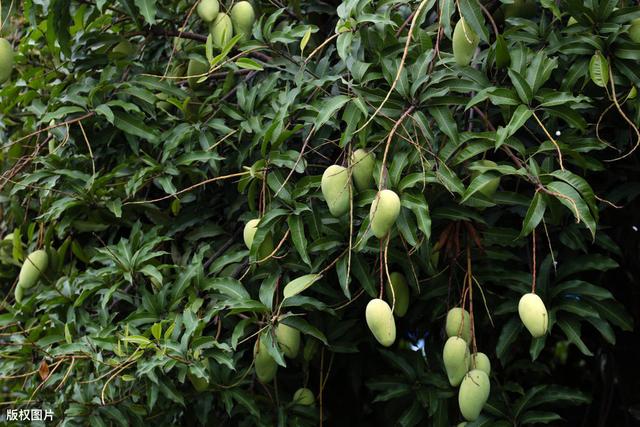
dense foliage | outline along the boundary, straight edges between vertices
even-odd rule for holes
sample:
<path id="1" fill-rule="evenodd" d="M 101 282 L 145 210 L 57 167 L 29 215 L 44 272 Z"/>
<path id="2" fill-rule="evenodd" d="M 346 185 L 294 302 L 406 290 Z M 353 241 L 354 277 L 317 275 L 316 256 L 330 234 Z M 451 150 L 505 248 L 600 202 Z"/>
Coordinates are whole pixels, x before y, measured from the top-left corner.
<path id="1" fill-rule="evenodd" d="M 293 0 L 253 1 L 257 20 L 244 37 L 208 28 L 191 0 L 27 0 L 2 3 L 2 33 L 15 53 L 9 79 L 0 87 L 1 209 L 0 408 L 50 408 L 61 425 L 209 425 L 213 426 L 418 425 L 451 426 L 461 421 L 456 388 L 449 385 L 442 361 L 445 316 L 450 308 L 463 305 L 472 313 L 472 348 L 490 356 L 491 395 L 476 425 L 626 425 L 639 421 L 640 389 L 622 388 L 638 375 L 610 366 L 617 338 L 631 342 L 639 246 L 632 223 L 640 192 L 638 176 L 640 45 L 632 22 L 640 17 L 640 8 L 631 1 L 597 0 L 526 1 L 428 0 Z M 333 163 L 352 169 L 352 153 L 361 147 L 375 154 L 372 185 L 348 186 L 347 212 L 331 215 L 321 188 L 321 175 Z M 396 339 L 388 349 L 380 345 L 366 325 L 365 306 L 379 296 L 395 307 L 388 282 L 392 273 L 402 273 L 411 291 L 405 316 L 395 316 Z M 389 235 L 375 238 L 370 226 L 370 208 L 378 189 L 394 190 L 402 206 Z M 518 300 L 534 288 L 550 314 L 547 335 L 533 339 L 518 317 Z M 32 286 L 16 286 L 24 258 L 37 249 L 45 250 L 49 261 Z M 303 333 L 300 351 L 276 343 L 283 324 Z M 261 219 L 249 250 L 242 239 L 247 221 Z M 234 20 L 232 1 L 219 2 Z M 465 50 L 452 55 L 452 37 Z M 283 289 L 301 275 L 311 280 Z M 461 16 L 466 25 L 453 34 Z"/>

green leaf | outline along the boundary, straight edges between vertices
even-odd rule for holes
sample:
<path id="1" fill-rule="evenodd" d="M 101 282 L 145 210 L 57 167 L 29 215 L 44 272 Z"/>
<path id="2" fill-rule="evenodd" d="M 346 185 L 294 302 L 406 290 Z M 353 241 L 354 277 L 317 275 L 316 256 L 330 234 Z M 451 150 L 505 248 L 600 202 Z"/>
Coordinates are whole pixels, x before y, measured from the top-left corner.
<path id="1" fill-rule="evenodd" d="M 495 144 L 495 148 L 499 148 L 506 140 L 517 132 L 526 122 L 530 118 L 533 113 L 527 106 L 520 104 L 516 109 L 511 117 L 509 122 L 506 127 L 500 127 L 497 132 L 497 136 Z"/>
<path id="2" fill-rule="evenodd" d="M 496 354 L 504 366 L 507 360 L 507 357 L 510 353 L 511 347 L 522 329 L 522 323 L 518 317 L 512 317 L 503 327 L 497 342 L 496 349 Z"/>
<path id="3" fill-rule="evenodd" d="M 596 226 L 596 222 L 591 214 L 587 205 L 583 199 L 575 189 L 564 182 L 554 181 L 547 185 L 546 188 L 557 194 L 553 196 L 561 203 L 571 210 L 577 222 L 583 222 L 591 233 L 592 237 L 595 238 Z"/>
<path id="4" fill-rule="evenodd" d="M 345 95 L 339 95 L 324 100 L 322 104 L 318 110 L 318 113 L 313 123 L 315 128 L 317 129 L 324 125 L 329 119 L 337 114 L 337 113 L 351 98 Z"/>
<path id="5" fill-rule="evenodd" d="M 134 0 L 135 3 L 145 20 L 147 24 L 151 25 L 155 24 L 156 20 L 156 15 L 157 11 L 156 0 Z"/>
<path id="6" fill-rule="evenodd" d="M 598 86 L 603 87 L 607 87 L 609 80 L 609 66 L 608 62 L 604 56 L 600 52 L 596 52 L 592 57 L 589 64 L 589 73 L 592 81 Z"/>
<path id="7" fill-rule="evenodd" d="M 289 298 L 294 296 L 304 291 L 305 290 L 318 280 L 322 276 L 319 274 L 308 274 L 299 277 L 289 282 L 284 288 L 283 292 L 284 298 Z"/>
<path id="8" fill-rule="evenodd" d="M 236 62 L 236 64 L 239 68 L 252 70 L 261 71 L 264 69 L 263 66 L 256 61 L 249 58 L 239 58 Z"/>
<path id="9" fill-rule="evenodd" d="M 489 33 L 485 25 L 484 17 L 480 7 L 478 4 L 478 0 L 460 0 L 459 2 L 460 12 L 465 19 L 465 22 L 469 23 L 474 32 L 479 35 L 480 39 L 485 42 L 489 43 Z"/>
<path id="10" fill-rule="evenodd" d="M 290 215 L 288 218 L 288 223 L 294 245 L 298 253 L 304 262 L 309 266 L 311 266 L 311 261 L 308 255 L 307 250 L 307 240 L 305 236 L 304 224 L 301 216 Z"/>
<path id="11" fill-rule="evenodd" d="M 528 235 L 535 229 L 542 219 L 544 215 L 546 208 L 546 203 L 543 196 L 540 192 L 536 192 L 533 198 L 523 221 L 522 229 L 520 233 L 520 238 Z"/>
<path id="12" fill-rule="evenodd" d="M 509 69 L 508 74 L 515 89 L 518 95 L 522 102 L 526 104 L 530 104 L 533 99 L 533 90 L 522 75 L 513 69 Z"/>
<path id="13" fill-rule="evenodd" d="M 593 354 L 586 346 L 580 337 L 581 331 L 580 323 L 576 320 L 572 319 L 566 319 L 562 318 L 557 321 L 558 326 L 562 329 L 565 334 L 570 342 L 576 345 L 581 352 L 585 355 L 589 356 L 593 356 Z"/>
<path id="14" fill-rule="evenodd" d="M 215 290 L 236 300 L 246 300 L 250 299 L 250 295 L 244 287 L 241 282 L 230 277 L 219 277 L 208 279 L 202 287 L 203 290 Z"/>
<path id="15" fill-rule="evenodd" d="M 140 119 L 131 114 L 126 113 L 120 110 L 113 110 L 114 118 L 114 125 L 126 133 L 140 137 L 152 143 L 157 141 L 157 137 L 153 129 L 144 124 L 144 122 Z"/>
<path id="16" fill-rule="evenodd" d="M 72 19 L 70 14 L 71 4 L 71 0 L 52 0 L 49 6 L 49 13 L 47 19 L 47 28 L 52 30 L 63 54 L 68 57 L 71 57 L 71 37 L 69 29 L 72 25 Z M 49 40 L 51 46 L 53 44 L 53 40 Z"/>

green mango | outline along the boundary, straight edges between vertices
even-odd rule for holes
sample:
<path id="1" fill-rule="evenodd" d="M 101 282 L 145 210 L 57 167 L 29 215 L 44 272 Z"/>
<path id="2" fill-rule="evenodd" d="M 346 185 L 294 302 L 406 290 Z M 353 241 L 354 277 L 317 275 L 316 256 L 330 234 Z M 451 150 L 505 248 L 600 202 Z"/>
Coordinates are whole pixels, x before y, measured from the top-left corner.
<path id="1" fill-rule="evenodd" d="M 443 351 L 443 360 L 448 379 L 452 386 L 458 386 L 461 382 L 468 371 L 469 360 L 470 356 L 468 345 L 466 341 L 459 337 L 453 336 L 446 341 Z"/>
<path id="2" fill-rule="evenodd" d="M 327 168 L 322 175 L 321 184 L 321 190 L 329 209 L 330 213 L 335 217 L 340 217 L 349 211 L 350 203 L 350 181 L 347 168 L 337 165 L 332 165 Z"/>
<path id="3" fill-rule="evenodd" d="M 534 17 L 536 14 L 536 0 L 515 0 L 513 3 L 504 5 L 504 17 L 507 18 L 515 17 L 528 19 Z"/>
<path id="4" fill-rule="evenodd" d="M 217 16 L 214 21 L 210 23 L 209 30 L 212 37 L 212 42 L 213 46 L 219 49 L 223 49 L 229 42 L 233 36 L 233 28 L 231 20 L 229 16 L 225 12 L 220 12 Z"/>
<path id="5" fill-rule="evenodd" d="M 458 65 L 465 66 L 469 65 L 479 44 L 480 38 L 470 27 L 462 17 L 457 23 L 454 29 L 452 41 L 454 59 Z"/>
<path id="6" fill-rule="evenodd" d="M 490 180 L 477 191 L 491 199 L 496 192 L 500 184 L 500 177 L 497 177 Z M 490 160 L 480 160 L 474 163 L 475 165 L 489 168 L 490 167 L 497 167 L 496 163 Z M 471 174 L 472 181 L 482 174 L 475 169 Z"/>
<path id="7" fill-rule="evenodd" d="M 296 404 L 306 406 L 312 406 L 315 402 L 315 398 L 313 393 L 310 389 L 306 388 L 300 388 L 294 393 L 293 398 L 293 403 Z"/>
<path id="8" fill-rule="evenodd" d="M 640 43 L 640 18 L 635 18 L 637 19 L 632 20 L 631 25 L 629 29 L 629 35 L 630 39 L 636 43 Z"/>
<path id="9" fill-rule="evenodd" d="M 14 53 L 11 45 L 8 40 L 0 37 L 0 85 L 6 81 L 10 78 L 13 68 L 14 57 Z"/>
<path id="10" fill-rule="evenodd" d="M 307 362 L 311 361 L 314 357 L 319 347 L 319 342 L 317 339 L 309 337 L 306 341 L 303 351 L 303 359 Z"/>
<path id="11" fill-rule="evenodd" d="M 539 296 L 534 293 L 529 293 L 522 296 L 519 302 L 518 307 L 519 316 L 524 325 L 533 337 L 536 338 L 544 336 L 547 332 L 548 326 L 548 314 L 545 305 Z"/>
<path id="12" fill-rule="evenodd" d="M 276 328 L 276 338 L 285 356 L 292 359 L 297 357 L 299 352 L 300 344 L 300 331 L 283 323 L 279 323 Z"/>
<path id="13" fill-rule="evenodd" d="M 17 286 L 26 289 L 30 288 L 36 284 L 41 275 L 48 267 L 48 256 L 45 250 L 36 250 L 27 256 L 22 266 L 19 274 L 19 278 Z"/>
<path id="14" fill-rule="evenodd" d="M 378 342 L 385 347 L 389 347 L 394 343 L 396 336 L 396 332 L 395 321 L 390 306 L 384 301 L 380 299 L 372 299 L 368 304 L 366 308 L 365 314 L 367 325 Z"/>
<path id="15" fill-rule="evenodd" d="M 196 11 L 199 17 L 205 22 L 209 23 L 215 20 L 219 12 L 219 4 L 218 0 L 200 0 L 197 7 Z"/>
<path id="16" fill-rule="evenodd" d="M 383 190 L 378 192 L 372 203 L 370 211 L 370 223 L 373 234 L 380 239 L 386 236 L 394 224 L 400 212 L 401 206 L 400 200 L 397 194 L 391 190 Z"/>
<path id="17" fill-rule="evenodd" d="M 471 337 L 471 325 L 469 312 L 462 308 L 456 307 L 449 310 L 446 320 L 445 330 L 448 337 L 460 336 L 469 344 Z"/>
<path id="18" fill-rule="evenodd" d="M 132 56 L 136 53 L 136 49 L 132 43 L 128 40 L 122 40 L 114 46 L 111 52 L 113 56 L 121 58 Z"/>
<path id="19" fill-rule="evenodd" d="M 370 153 L 363 149 L 357 149 L 352 153 L 351 160 L 351 172 L 356 188 L 360 191 L 362 191 L 373 187 L 374 182 L 373 177 L 373 173 L 375 165 L 375 153 Z"/>
<path id="20" fill-rule="evenodd" d="M 197 81 L 205 75 L 209 70 L 209 65 L 196 59 L 190 59 L 187 68 L 188 83 L 190 88 L 195 89 L 202 84 Z"/>
<path id="21" fill-rule="evenodd" d="M 243 236 L 244 242 L 247 248 L 251 249 L 255 234 L 257 231 L 260 219 L 253 219 L 248 221 L 244 228 L 243 232 Z M 266 258 L 273 252 L 275 248 L 272 235 L 270 232 L 265 237 L 258 251 L 258 259 L 261 260 Z"/>
<path id="22" fill-rule="evenodd" d="M 259 339 L 254 348 L 254 361 L 256 374 L 259 380 L 264 383 L 267 383 L 272 381 L 276 374 L 278 367 L 277 363 L 269 353 L 266 347 L 263 343 L 261 339 Z"/>
<path id="23" fill-rule="evenodd" d="M 490 394 L 490 383 L 489 378 L 485 372 L 477 369 L 469 372 L 463 379 L 459 389 L 458 400 L 460 411 L 464 418 L 468 421 L 475 421 L 479 416 Z"/>
<path id="24" fill-rule="evenodd" d="M 391 282 L 387 281 L 385 286 L 386 298 L 389 304 L 393 305 L 393 297 L 395 294 L 395 299 L 394 314 L 399 317 L 403 317 L 407 313 L 410 296 L 410 292 L 405 278 L 400 272 L 392 272 L 390 275 Z M 391 292 L 393 287 L 393 293 Z"/>
<path id="25" fill-rule="evenodd" d="M 199 377 L 188 371 L 187 376 L 189 380 L 193 386 L 195 390 L 201 392 L 207 390 L 209 386 L 209 382 L 208 379 Z M 208 367 L 208 358 L 203 360 L 205 366 Z M 205 371 L 208 374 L 209 373 Z"/>
<path id="26" fill-rule="evenodd" d="M 251 4 L 247 1 L 240 1 L 235 3 L 230 12 L 231 19 L 235 33 L 241 35 L 241 39 L 239 40 L 245 41 L 250 37 L 254 22 L 255 22 L 255 13 Z"/>
<path id="27" fill-rule="evenodd" d="M 469 369 L 471 370 L 476 369 L 480 370 L 484 372 L 489 376 L 491 372 L 491 365 L 490 360 L 487 355 L 481 352 L 476 353 L 471 355 Z"/>
<path id="28" fill-rule="evenodd" d="M 21 303 L 24 295 L 24 288 L 20 286 L 16 286 L 14 290 L 14 294 L 15 300 L 17 303 Z"/>

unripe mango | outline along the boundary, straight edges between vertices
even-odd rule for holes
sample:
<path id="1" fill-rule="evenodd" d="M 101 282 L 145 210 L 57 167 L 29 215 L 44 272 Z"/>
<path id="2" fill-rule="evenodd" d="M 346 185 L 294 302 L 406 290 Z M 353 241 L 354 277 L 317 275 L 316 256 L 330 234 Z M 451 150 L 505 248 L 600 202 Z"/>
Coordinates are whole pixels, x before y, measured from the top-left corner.
<path id="1" fill-rule="evenodd" d="M 13 59 L 14 53 L 10 43 L 5 38 L 0 38 L 0 84 L 1 84 L 8 80 L 12 72 L 13 66 Z"/>
<path id="2" fill-rule="evenodd" d="M 522 296 L 519 302 L 518 309 L 519 315 L 524 325 L 534 338 L 542 337 L 546 334 L 548 327 L 548 314 L 545 305 L 539 296 L 534 293 L 529 293 Z"/>
<path id="3" fill-rule="evenodd" d="M 343 215 L 349 210 L 350 202 L 350 181 L 347 168 L 337 165 L 332 165 L 327 168 L 322 175 L 321 184 L 321 190 L 327 204 L 330 212 L 335 218 Z"/>
<path id="4" fill-rule="evenodd" d="M 200 0 L 196 9 L 197 13 L 202 20 L 208 23 L 214 21 L 217 16 L 219 12 L 219 4 L 218 0 Z"/>
<path id="5" fill-rule="evenodd" d="M 632 19 L 631 26 L 629 29 L 629 38 L 636 43 L 640 43 L 640 18 L 637 18 L 633 20 Z"/>
<path id="6" fill-rule="evenodd" d="M 456 307 L 451 309 L 450 309 L 447 315 L 445 329 L 448 337 L 460 336 L 469 344 L 471 337 L 471 325 L 469 312 L 461 307 Z"/>
<path id="7" fill-rule="evenodd" d="M 492 198 L 498 188 L 500 184 L 500 177 L 497 177 L 490 180 L 482 187 L 478 191 L 487 197 Z M 481 160 L 476 162 L 476 165 L 484 167 L 495 167 L 498 165 L 496 163 L 490 160 Z M 481 174 L 481 172 L 474 170 L 471 175 L 472 181 Z"/>
<path id="8" fill-rule="evenodd" d="M 128 40 L 122 40 L 114 46 L 112 50 L 112 54 L 117 57 L 127 57 L 133 55 L 136 51 L 136 49 L 132 43 Z"/>
<path id="9" fill-rule="evenodd" d="M 489 378 L 486 373 L 477 369 L 469 372 L 464 378 L 460 387 L 458 397 L 460 412 L 467 421 L 475 421 L 479 416 L 490 394 L 490 383 Z"/>
<path id="10" fill-rule="evenodd" d="M 316 354 L 319 347 L 319 341 L 314 338 L 309 337 L 306 341 L 303 351 L 303 359 L 308 362 L 312 360 L 315 355 Z"/>
<path id="11" fill-rule="evenodd" d="M 241 35 L 241 40 L 247 40 L 251 34 L 252 28 L 255 21 L 255 13 L 251 4 L 247 1 L 238 1 L 232 8 L 230 12 L 233 27 L 236 33 Z"/>
<path id="12" fill-rule="evenodd" d="M 247 248 L 250 249 L 254 239 L 257 228 L 259 224 L 260 219 L 253 219 L 248 221 L 244 228 L 243 232 L 243 236 L 244 242 Z M 269 256 L 273 252 L 274 248 L 273 239 L 271 233 L 268 233 L 265 237 L 258 251 L 258 258 L 263 259 Z"/>
<path id="13" fill-rule="evenodd" d="M 380 299 L 372 299 L 367 305 L 365 314 L 367 325 L 378 342 L 385 347 L 389 347 L 394 343 L 396 336 L 396 332 L 395 321 L 390 306 L 384 301 Z"/>
<path id="14" fill-rule="evenodd" d="M 300 388 L 294 393 L 293 398 L 293 402 L 296 404 L 306 406 L 312 406 L 315 402 L 315 398 L 313 393 L 310 389 L 306 388 Z"/>
<path id="15" fill-rule="evenodd" d="M 410 291 L 404 276 L 400 273 L 394 271 L 390 276 L 391 281 L 386 283 L 385 290 L 386 288 L 386 298 L 390 305 L 394 305 L 394 295 L 395 297 L 394 314 L 399 317 L 403 317 L 407 312 L 409 303 Z M 393 288 L 393 294 L 392 291 L 392 286 Z"/>
<path id="16" fill-rule="evenodd" d="M 477 352 L 479 353 L 472 354 L 469 368 L 471 370 L 475 369 L 480 370 L 484 372 L 489 376 L 491 371 L 491 364 L 489 359 L 487 355 L 481 352 Z"/>
<path id="17" fill-rule="evenodd" d="M 458 65 L 465 66 L 469 65 L 472 59 L 480 40 L 478 36 L 470 27 L 462 17 L 457 23 L 454 29 L 452 41 L 453 53 L 455 60 Z"/>
<path id="18" fill-rule="evenodd" d="M 375 165 L 375 155 L 363 149 L 357 149 L 351 155 L 352 174 L 356 188 L 360 191 L 362 191 L 373 187 L 374 182 L 373 177 L 373 173 Z"/>
<path id="19" fill-rule="evenodd" d="M 299 351 L 300 345 L 300 331 L 283 323 L 279 323 L 275 330 L 277 340 L 282 350 L 286 357 L 293 358 L 297 357 Z"/>
<path id="20" fill-rule="evenodd" d="M 511 4 L 504 4 L 504 17 L 507 18 L 513 17 L 524 18 L 531 18 L 535 16 L 536 12 L 536 0 L 516 0 Z"/>
<path id="21" fill-rule="evenodd" d="M 469 358 L 470 356 L 467 342 L 461 338 L 455 336 L 449 338 L 446 342 L 443 351 L 443 360 L 445 368 L 449 381 L 452 386 L 458 386 L 463 379 L 468 370 Z"/>
<path id="22" fill-rule="evenodd" d="M 229 42 L 233 36 L 233 29 L 231 20 L 229 16 L 223 12 L 219 12 L 214 21 L 210 23 L 209 29 L 212 37 L 212 43 L 214 47 L 221 49 L 225 47 Z"/>
<path id="23" fill-rule="evenodd" d="M 267 383 L 273 380 L 277 371 L 278 367 L 277 363 L 269 353 L 266 347 L 259 338 L 258 342 L 254 348 L 254 358 L 256 375 L 261 382 Z"/>
<path id="24" fill-rule="evenodd" d="M 14 294 L 15 300 L 17 303 L 21 303 L 24 293 L 24 288 L 20 286 L 16 286 L 14 290 Z"/>
<path id="25" fill-rule="evenodd" d="M 400 212 L 401 204 L 399 197 L 395 192 L 386 189 L 378 192 L 372 203 L 370 211 L 370 221 L 371 229 L 374 235 L 379 238 L 385 237 L 395 223 L 396 220 Z"/>
<path id="26" fill-rule="evenodd" d="M 45 250 L 36 250 L 27 256 L 22 266 L 19 274 L 19 278 L 17 286 L 26 289 L 30 288 L 35 285 L 43 272 L 47 269 L 48 263 L 48 256 Z"/>
<path id="27" fill-rule="evenodd" d="M 205 75 L 209 70 L 209 65 L 196 59 L 190 59 L 188 65 L 187 70 L 188 82 L 189 86 L 193 89 L 200 85 L 197 81 Z"/>

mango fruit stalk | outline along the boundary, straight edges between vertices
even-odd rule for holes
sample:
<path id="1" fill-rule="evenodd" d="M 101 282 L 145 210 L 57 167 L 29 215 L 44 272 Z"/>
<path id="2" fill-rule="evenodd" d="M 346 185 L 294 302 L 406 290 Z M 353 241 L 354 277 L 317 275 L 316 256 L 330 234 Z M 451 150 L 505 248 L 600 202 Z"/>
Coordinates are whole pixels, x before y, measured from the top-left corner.
<path id="1" fill-rule="evenodd" d="M 443 360 L 445 368 L 449 381 L 452 386 L 457 386 L 460 384 L 468 370 L 470 354 L 467 342 L 459 337 L 455 336 L 449 338 L 446 342 L 443 351 Z"/>
<path id="2" fill-rule="evenodd" d="M 479 416 L 490 394 L 490 382 L 487 374 L 483 371 L 475 369 L 469 372 L 464 378 L 460 387 L 458 397 L 460 412 L 467 421 L 475 421 Z"/>
<path id="3" fill-rule="evenodd" d="M 394 317 L 390 307 L 384 300 L 378 299 L 372 299 L 368 304 L 366 308 L 365 314 L 367 325 L 378 342 L 385 347 L 389 347 L 394 343 L 396 336 L 396 330 Z"/>
<path id="4" fill-rule="evenodd" d="M 337 165 L 333 165 L 328 167 L 322 175 L 321 184 L 321 190 L 327 204 L 330 212 L 335 218 L 343 215 L 349 210 L 350 202 L 350 180 L 347 168 Z"/>
<path id="5" fill-rule="evenodd" d="M 534 293 L 529 293 L 522 296 L 518 305 L 518 311 L 522 322 L 527 329 L 534 338 L 542 337 L 546 334 L 548 327 L 548 314 L 545 305 L 539 296 Z"/>
<path id="6" fill-rule="evenodd" d="M 380 239 L 385 237 L 395 223 L 401 208 L 401 203 L 397 194 L 391 190 L 386 189 L 378 192 L 372 203 L 370 211 L 370 223 L 373 234 Z"/>

